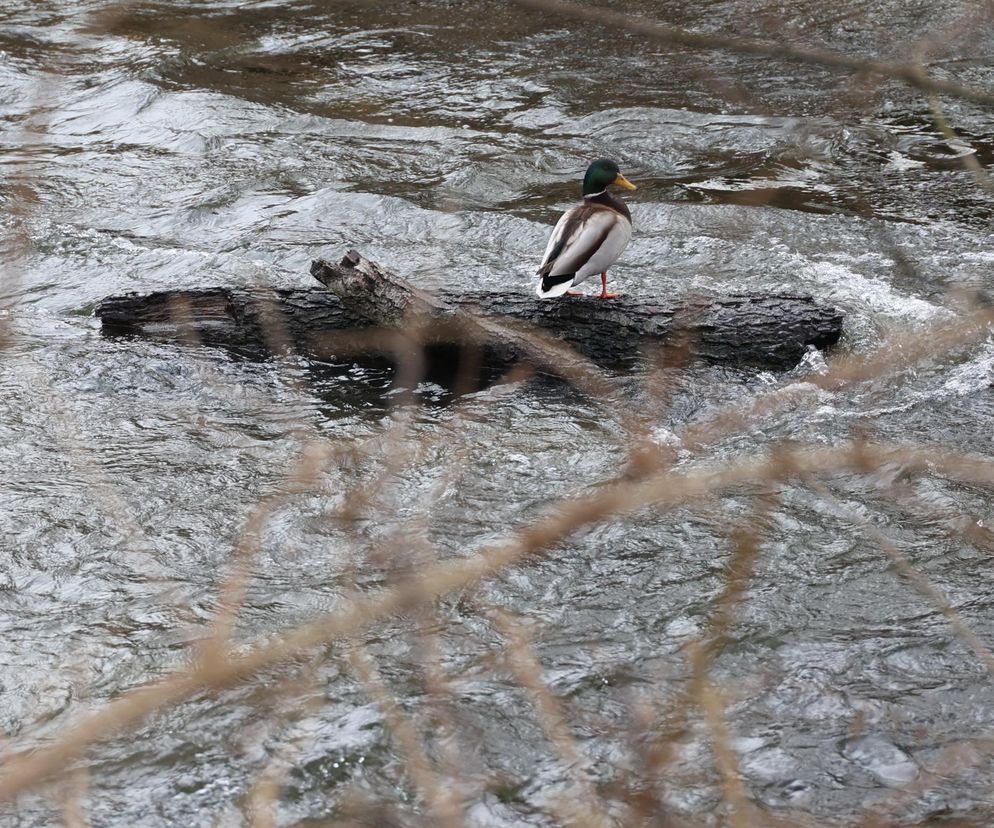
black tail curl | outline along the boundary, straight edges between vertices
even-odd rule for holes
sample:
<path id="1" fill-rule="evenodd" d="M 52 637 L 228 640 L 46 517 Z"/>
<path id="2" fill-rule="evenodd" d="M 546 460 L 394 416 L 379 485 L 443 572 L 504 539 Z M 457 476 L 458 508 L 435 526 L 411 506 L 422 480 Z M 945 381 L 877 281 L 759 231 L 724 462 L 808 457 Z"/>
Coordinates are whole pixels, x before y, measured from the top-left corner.
<path id="1" fill-rule="evenodd" d="M 566 282 L 572 281 L 575 276 L 575 273 L 568 273 L 570 274 L 547 275 L 543 275 L 541 283 L 541 289 L 543 292 L 547 292 L 553 288 Z"/>

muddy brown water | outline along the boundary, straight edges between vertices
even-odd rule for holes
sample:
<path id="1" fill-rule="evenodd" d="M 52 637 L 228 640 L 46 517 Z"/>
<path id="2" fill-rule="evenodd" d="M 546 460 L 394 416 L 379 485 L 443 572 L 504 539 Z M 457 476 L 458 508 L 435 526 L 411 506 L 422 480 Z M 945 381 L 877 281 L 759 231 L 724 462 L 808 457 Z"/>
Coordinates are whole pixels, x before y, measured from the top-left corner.
<path id="1" fill-rule="evenodd" d="M 931 123 L 927 102 L 906 88 L 770 59 L 689 51 L 502 2 L 131 2 L 7 0 L 0 9 L 0 147 L 6 344 L 0 370 L 0 729 L 13 746 L 44 745 L 93 708 L 185 662 L 218 608 L 218 587 L 254 505 L 281 489 L 304 448 L 316 442 L 366 454 L 331 466 L 312 491 L 279 504 L 261 536 L 238 633 L 250 642 L 336 608 L 349 590 L 392 582 L 426 545 L 441 557 L 465 555 L 543 512 L 549 502 L 613 477 L 626 456 L 610 411 L 640 405 L 662 443 L 728 401 L 803 382 L 826 358 L 816 353 L 785 375 L 693 365 L 676 378 L 669 404 L 649 413 L 638 377 L 621 379 L 607 403 L 541 384 L 486 390 L 453 407 L 436 403 L 443 390 L 423 384 L 409 442 L 421 446 L 356 522 L 329 518 L 355 480 L 370 481 L 390 458 L 389 375 L 363 370 L 322 373 L 304 360 L 238 361 L 217 350 L 101 337 L 91 309 L 107 294 L 220 285 L 306 286 L 310 259 L 355 247 L 425 286 L 526 291 L 553 221 L 573 198 L 589 158 L 615 156 L 633 182 L 634 241 L 611 275 L 634 296 L 731 290 L 804 290 L 847 311 L 845 351 L 868 350 L 886 334 L 956 317 L 949 290 L 990 288 L 992 199 L 960 166 L 963 154 L 991 163 L 994 119 L 984 108 L 943 99 L 944 112 L 966 143 L 949 143 Z M 747 793 L 764 809 L 845 824 L 884 802 L 901 823 L 956 815 L 986 825 L 990 799 L 993 681 L 932 605 L 898 577 L 868 537 L 810 490 L 789 484 L 767 522 L 762 554 L 730 641 L 711 677 L 729 693 L 728 724 Z M 751 512 L 746 492 L 704 510 L 631 516 L 588 530 L 464 600 L 444 600 L 434 617 L 390 620 L 362 637 L 395 695 L 429 735 L 431 751 L 458 755 L 469 825 L 551 825 L 550 804 L 569 784 L 523 693 L 494 660 L 503 643 L 478 606 L 503 606 L 525 619 L 549 684 L 564 700 L 591 779 L 608 785 L 631 774 L 631 705 L 644 699 L 664 710 L 687 679 L 683 644 L 702 628 L 728 556 L 727 528 Z M 405 757 L 385 730 L 383 714 L 347 668 L 342 645 L 288 701 L 251 686 L 181 705 L 88 753 L 89 788 L 80 800 L 93 826 L 247 825 L 244 800 L 259 772 L 285 745 L 291 766 L 276 810 L 278 825 L 312 825 L 338 816 L 349 790 L 398 806 L 403 824 L 419 824 Z M 992 80 L 990 21 L 983 10 L 948 2 L 639 2 L 612 6 L 700 31 L 731 31 L 901 60 L 920 49 L 936 75 L 982 86 Z M 830 445 L 867 426 L 880 438 L 992 452 L 994 343 L 986 342 L 902 374 L 817 396 L 707 450 L 712 461 L 762 449 L 781 437 Z M 892 501 L 887 471 L 832 483 L 844 507 L 883 530 L 989 643 L 994 640 L 991 548 L 949 532 L 970 525 L 981 538 L 992 507 L 985 491 L 926 478 L 908 481 L 911 507 Z M 722 805 L 705 726 L 694 717 L 664 788 L 673 811 L 719 823 Z M 437 724 L 422 668 L 429 639 L 450 682 L 454 736 Z M 2 825 L 37 826 L 60 820 L 52 799 L 32 794 L 0 812 Z"/>

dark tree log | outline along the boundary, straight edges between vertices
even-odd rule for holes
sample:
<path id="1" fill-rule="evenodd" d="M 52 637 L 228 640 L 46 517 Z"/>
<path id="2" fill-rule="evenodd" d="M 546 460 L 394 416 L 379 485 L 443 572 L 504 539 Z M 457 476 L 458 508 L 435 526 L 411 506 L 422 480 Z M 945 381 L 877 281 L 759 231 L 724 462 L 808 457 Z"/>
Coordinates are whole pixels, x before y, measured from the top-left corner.
<path id="1" fill-rule="evenodd" d="M 695 354 L 712 361 L 777 368 L 794 367 L 811 345 L 822 350 L 835 344 L 841 335 L 844 314 L 834 307 L 819 305 L 812 297 L 793 295 L 734 295 L 661 304 L 623 297 L 607 300 L 591 297 L 566 297 L 550 301 L 519 294 L 428 295 L 351 250 L 337 266 L 321 259 L 312 262 L 311 273 L 337 295 L 348 309 L 380 326 L 393 327 L 412 315 L 444 320 L 465 318 L 468 313 L 481 326 L 480 335 L 493 346 L 500 345 L 507 351 L 527 354 L 531 343 L 520 341 L 520 333 L 503 325 L 490 325 L 490 320 L 511 319 L 540 330 L 565 343 L 600 365 L 619 365 L 637 358 L 644 345 L 663 344 L 679 336 Z"/>
<path id="2" fill-rule="evenodd" d="M 444 343 L 473 341 L 481 346 L 484 364 L 497 369 L 521 358 L 540 365 L 582 371 L 582 363 L 554 341 L 559 340 L 598 365 L 620 367 L 636 362 L 645 347 L 669 343 L 679 336 L 693 353 L 711 361 L 784 369 L 795 366 L 810 346 L 822 349 L 833 345 L 840 337 L 843 315 L 837 308 L 822 306 L 810 297 L 791 295 L 735 295 L 664 304 L 621 298 L 610 300 L 574 297 L 544 302 L 521 294 L 470 293 L 429 295 L 352 252 L 337 266 L 318 259 L 312 266 L 312 274 L 342 298 L 323 288 L 278 290 L 224 288 L 123 295 L 105 299 L 97 309 L 105 333 L 216 345 L 247 358 L 258 358 L 290 349 L 321 358 L 347 360 L 359 355 L 397 361 L 397 332 L 429 344 L 429 359 L 452 360 L 454 349 Z"/>

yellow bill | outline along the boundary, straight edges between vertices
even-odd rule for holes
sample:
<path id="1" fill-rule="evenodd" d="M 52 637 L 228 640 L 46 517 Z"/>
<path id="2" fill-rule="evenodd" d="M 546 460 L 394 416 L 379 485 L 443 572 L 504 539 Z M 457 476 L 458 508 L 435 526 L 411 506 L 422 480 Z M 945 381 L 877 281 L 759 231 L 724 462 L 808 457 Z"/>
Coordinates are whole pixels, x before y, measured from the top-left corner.
<path id="1" fill-rule="evenodd" d="M 622 187 L 629 190 L 635 190 L 638 188 L 629 181 L 619 172 L 615 179 L 614 179 L 613 183 Z"/>

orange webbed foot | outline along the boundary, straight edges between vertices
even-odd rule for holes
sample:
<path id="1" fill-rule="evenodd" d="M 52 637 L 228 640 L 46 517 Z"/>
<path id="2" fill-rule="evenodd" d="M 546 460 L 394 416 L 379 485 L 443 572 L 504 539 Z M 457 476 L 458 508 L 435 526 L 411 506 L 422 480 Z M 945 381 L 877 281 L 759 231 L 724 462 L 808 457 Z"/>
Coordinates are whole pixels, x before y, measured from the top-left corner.
<path id="1" fill-rule="evenodd" d="M 602 284 L 602 292 L 599 298 L 603 300 L 604 299 L 614 298 L 623 294 L 617 293 L 609 293 L 607 290 L 607 276 L 606 272 L 602 272 L 601 276 Z"/>

